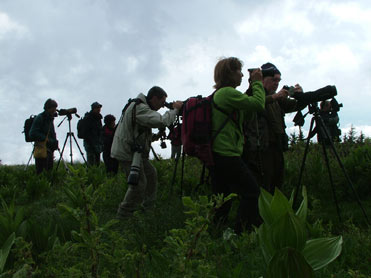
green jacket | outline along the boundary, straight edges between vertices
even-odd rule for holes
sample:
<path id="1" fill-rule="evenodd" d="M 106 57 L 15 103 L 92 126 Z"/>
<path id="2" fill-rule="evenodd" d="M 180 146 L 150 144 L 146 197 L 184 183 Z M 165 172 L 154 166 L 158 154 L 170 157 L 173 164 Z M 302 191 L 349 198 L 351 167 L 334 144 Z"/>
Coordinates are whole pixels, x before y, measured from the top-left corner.
<path id="1" fill-rule="evenodd" d="M 56 139 L 56 135 L 53 120 L 54 122 L 54 117 L 49 114 L 45 111 L 41 113 L 34 119 L 34 120 L 30 130 L 29 133 L 30 138 L 34 141 L 36 141 L 40 142 L 45 140 L 48 134 L 47 148 L 52 151 L 58 149 L 58 142 Z"/>
<path id="2" fill-rule="evenodd" d="M 244 138 L 243 129 L 243 122 L 251 117 L 255 112 L 264 110 L 265 100 L 265 94 L 262 82 L 256 81 L 252 83 L 253 96 L 249 96 L 231 87 L 224 87 L 215 92 L 213 100 L 218 107 L 219 107 L 229 115 L 233 113 L 233 120 L 230 119 L 214 140 L 213 145 L 213 151 L 223 156 L 241 156 L 243 151 Z M 212 131 L 213 137 L 228 116 L 224 113 L 220 111 L 213 106 L 212 111 Z"/>

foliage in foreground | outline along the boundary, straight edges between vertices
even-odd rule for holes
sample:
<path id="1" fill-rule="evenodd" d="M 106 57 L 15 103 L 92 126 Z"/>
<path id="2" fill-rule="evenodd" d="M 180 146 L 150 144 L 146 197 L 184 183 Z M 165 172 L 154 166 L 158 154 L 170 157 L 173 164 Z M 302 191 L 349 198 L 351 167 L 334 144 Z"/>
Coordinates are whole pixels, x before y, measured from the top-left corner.
<path id="1" fill-rule="evenodd" d="M 103 167 L 86 169 L 81 165 L 76 165 L 67 172 L 63 169 L 38 177 L 34 175 L 34 168 L 0 166 L 0 193 L 3 201 L 0 213 L 0 246 L 6 246 L 5 242 L 14 233 L 15 237 L 3 268 L 3 277 L 262 277 L 268 277 L 269 262 L 262 251 L 261 232 L 244 233 L 239 237 L 230 229 L 217 230 L 212 221 L 215 205 L 223 202 L 220 196 L 210 197 L 210 188 L 206 185 L 199 186 L 196 195 L 195 190 L 198 183 L 201 167 L 197 160 L 187 158 L 183 184 L 181 185 L 179 164 L 175 184 L 171 186 L 174 164 L 171 160 L 154 161 L 159 177 L 158 207 L 152 211 L 138 211 L 134 217 L 123 221 L 115 219 L 116 209 L 127 188 L 125 175 L 107 176 Z M 339 222 L 331 200 L 331 190 L 326 181 L 327 175 L 319 179 L 318 165 L 321 152 L 315 146 L 311 146 L 305 173 L 305 184 L 309 185 L 305 205 L 299 211 L 307 211 L 307 219 L 305 243 L 316 238 L 334 238 L 343 235 L 342 254 L 334 261 L 315 272 L 315 277 L 359 277 L 370 277 L 371 239 L 369 226 L 365 225 L 363 217 L 355 200 L 343 193 L 346 186 L 340 178 L 336 180 L 338 197 L 342 210 L 343 222 Z M 358 175 L 355 185 L 367 212 L 370 212 L 369 184 L 363 180 L 370 175 L 369 145 L 359 145 L 341 151 L 347 154 L 344 164 L 352 177 L 352 171 Z M 284 193 L 290 192 L 296 186 L 294 169 L 298 165 L 303 149 L 301 145 L 285 154 L 288 165 Z M 284 211 L 285 226 L 280 226 L 286 235 L 303 230 L 295 225 L 303 219 L 284 205 L 281 211 L 273 208 L 271 212 Z M 260 209 L 265 225 L 276 225 L 266 213 L 275 203 L 274 198 L 285 203 L 283 195 L 271 198 L 263 193 L 266 209 Z M 303 239 L 293 242 L 291 237 L 283 239 L 303 252 Z M 235 215 L 233 209 L 229 219 L 232 224 Z M 234 208 L 239 200 L 234 198 Z M 290 223 L 290 229 L 284 228 Z M 183 198 L 178 196 L 183 191 Z M 273 236 L 275 245 L 277 237 Z"/>

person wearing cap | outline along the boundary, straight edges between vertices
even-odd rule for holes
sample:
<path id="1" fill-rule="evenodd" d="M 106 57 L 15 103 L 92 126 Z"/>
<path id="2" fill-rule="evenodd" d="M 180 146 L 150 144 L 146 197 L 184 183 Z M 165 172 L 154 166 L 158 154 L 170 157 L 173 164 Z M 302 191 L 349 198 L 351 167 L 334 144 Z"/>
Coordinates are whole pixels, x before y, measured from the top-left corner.
<path id="1" fill-rule="evenodd" d="M 183 104 L 182 100 L 173 102 L 173 109 L 169 110 L 162 114 L 157 111 L 165 105 L 167 94 L 161 87 L 155 86 L 148 91 L 147 96 L 142 93 L 138 95 L 136 99 L 130 102 L 125 106 L 122 116 L 118 122 L 113 141 L 111 151 L 111 156 L 119 161 L 121 168 L 125 173 L 127 178 L 129 177 L 134 154 L 140 153 L 140 161 L 139 178 L 137 184 L 129 184 L 124 199 L 120 204 L 117 213 L 117 218 L 124 218 L 129 217 L 137 210 L 141 208 L 145 209 L 149 209 L 153 208 L 155 203 L 157 190 L 157 173 L 156 169 L 149 160 L 149 155 L 152 141 L 154 137 L 152 133 L 152 128 L 165 128 L 173 123 Z"/>
<path id="2" fill-rule="evenodd" d="M 288 90 L 282 88 L 277 92 L 278 87 L 281 80 L 281 73 L 275 65 L 268 62 L 261 66 L 263 77 L 263 84 L 265 91 L 265 109 L 257 113 L 254 118 L 245 123 L 245 142 L 243 158 L 253 172 L 260 186 L 273 194 L 275 187 L 281 188 L 283 184 L 284 172 L 284 158 L 283 153 L 288 147 L 288 138 L 285 129 L 286 127 L 284 119 L 285 114 L 303 109 L 295 99 L 289 98 L 289 94 Z M 303 91 L 300 85 L 296 84 L 294 88 L 294 93 L 302 93 Z"/>
<path id="3" fill-rule="evenodd" d="M 34 120 L 30 129 L 29 134 L 31 140 L 35 141 L 35 145 L 39 142 L 44 142 L 46 139 L 47 154 L 47 158 L 35 158 L 36 172 L 38 175 L 44 170 L 50 171 L 53 167 L 54 151 L 58 149 L 58 142 L 56 136 L 54 125 L 54 118 L 56 114 L 56 110 L 58 106 L 57 102 L 55 100 L 48 98 L 44 105 L 44 111 L 37 116 Z"/>
<path id="4" fill-rule="evenodd" d="M 90 167 L 94 165 L 99 166 L 100 162 L 100 155 L 103 150 L 103 140 L 102 119 L 101 110 L 102 106 L 99 102 L 95 102 L 91 104 L 91 111 L 86 113 L 84 117 L 84 132 L 85 134 L 83 143 L 86 151 L 87 157 L 87 162 Z"/>

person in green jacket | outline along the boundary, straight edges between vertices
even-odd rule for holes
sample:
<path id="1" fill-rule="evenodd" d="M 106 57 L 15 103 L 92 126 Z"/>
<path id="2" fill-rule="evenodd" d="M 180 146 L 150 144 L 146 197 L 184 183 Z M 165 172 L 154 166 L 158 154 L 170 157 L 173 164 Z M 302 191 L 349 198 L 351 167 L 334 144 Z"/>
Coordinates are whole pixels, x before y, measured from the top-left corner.
<path id="1" fill-rule="evenodd" d="M 253 176 L 241 157 L 244 143 L 243 123 L 256 112 L 264 109 L 265 97 L 262 81 L 262 74 L 260 69 L 254 70 L 250 75 L 250 79 L 253 95 L 251 96 L 242 93 L 236 89 L 241 83 L 243 75 L 242 71 L 242 62 L 237 58 L 232 57 L 221 59 L 216 65 L 214 71 L 214 77 L 215 83 L 214 87 L 216 91 L 213 98 L 214 104 L 212 108 L 212 132 L 215 137 L 212 148 L 215 165 L 211 172 L 213 193 L 218 194 L 223 193 L 225 197 L 231 193 L 238 193 L 240 201 L 235 227 L 236 233 L 240 233 L 245 229 L 251 229 L 253 225 L 258 226 L 261 222 L 258 210 L 258 201 L 260 190 Z M 222 207 L 218 209 L 215 220 L 218 224 L 222 224 L 226 221 L 231 206 L 231 202 L 226 202 Z M 222 129 L 218 131 L 229 116 L 230 118 Z"/>
<path id="2" fill-rule="evenodd" d="M 47 140 L 46 144 L 47 148 L 47 158 L 35 158 L 36 172 L 38 175 L 44 170 L 50 171 L 53 167 L 54 151 L 58 149 L 58 142 L 56 136 L 54 125 L 54 118 L 56 114 L 56 109 L 58 105 L 56 101 L 52 99 L 48 99 L 44 105 L 44 111 L 37 116 L 34 121 L 29 132 L 30 139 L 36 142 L 41 142 Z"/>

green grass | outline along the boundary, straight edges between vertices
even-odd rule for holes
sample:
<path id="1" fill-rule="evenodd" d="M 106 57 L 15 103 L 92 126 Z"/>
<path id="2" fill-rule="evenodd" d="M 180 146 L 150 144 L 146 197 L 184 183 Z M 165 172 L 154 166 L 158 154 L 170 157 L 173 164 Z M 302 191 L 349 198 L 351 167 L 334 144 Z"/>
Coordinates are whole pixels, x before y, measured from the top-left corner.
<path id="1" fill-rule="evenodd" d="M 106 176 L 103 166 L 85 171 L 84 165 L 74 165 L 75 173 L 69 173 L 61 167 L 55 172 L 37 177 L 33 165 L 25 171 L 23 166 L 0 166 L 0 196 L 9 205 L 13 202 L 16 209 L 24 209 L 23 220 L 27 221 L 26 231 L 16 230 L 16 239 L 5 266 L 5 277 L 11 277 L 15 274 L 28 273 L 28 277 L 263 277 L 266 268 L 255 232 L 238 236 L 225 230 L 219 231 L 208 220 L 204 213 L 208 210 L 199 203 L 198 195 L 211 195 L 210 185 L 205 184 L 198 186 L 202 167 L 198 160 L 186 157 L 183 183 L 181 187 L 181 162 L 178 166 L 175 185 L 171 185 L 174 169 L 174 162 L 170 160 L 152 161 L 158 172 L 159 182 L 156 208 L 152 211 L 136 213 L 132 218 L 115 222 L 105 228 L 106 223 L 115 218 L 118 205 L 122 200 L 127 189 L 126 176 L 122 172 L 115 176 Z M 302 182 L 307 188 L 309 199 L 309 221 L 312 225 L 310 232 L 314 237 L 342 235 L 344 240 L 342 255 L 328 266 L 315 273 L 316 277 L 371 277 L 371 231 L 347 181 L 332 154 L 330 159 L 341 216 L 341 222 L 338 217 L 321 151 L 317 145 L 311 145 Z M 338 148 L 347 171 L 369 218 L 371 209 L 370 188 L 371 175 L 370 144 L 356 144 L 345 146 L 340 144 Z M 285 154 L 286 162 L 286 173 L 283 191 L 288 197 L 297 184 L 304 147 L 299 144 Z M 181 193 L 191 198 L 200 209 L 197 214 L 188 215 L 181 199 Z M 80 197 L 80 203 L 73 202 L 66 192 L 67 187 Z M 0 229 L 1 238 L 7 238 L 5 231 L 12 233 L 10 229 Z M 236 210 L 232 209 L 230 217 L 231 227 Z M 65 204 L 69 210 L 62 210 L 60 204 Z M 1 207 L 0 216 L 7 212 Z M 237 206 L 237 199 L 232 208 Z"/>

